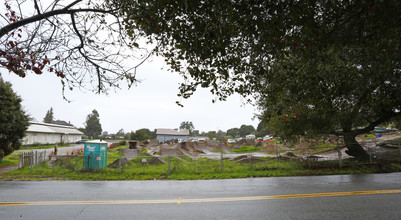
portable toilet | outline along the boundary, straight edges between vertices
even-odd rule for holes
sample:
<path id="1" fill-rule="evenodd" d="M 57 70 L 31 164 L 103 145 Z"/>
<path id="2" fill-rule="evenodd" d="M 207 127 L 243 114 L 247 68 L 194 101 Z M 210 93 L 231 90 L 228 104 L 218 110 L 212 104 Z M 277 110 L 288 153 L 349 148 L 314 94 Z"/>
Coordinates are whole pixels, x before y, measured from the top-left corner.
<path id="1" fill-rule="evenodd" d="M 84 156 L 83 169 L 86 170 L 90 170 L 94 169 L 103 168 L 107 166 L 107 149 L 108 143 L 104 141 L 100 140 L 92 140 L 94 141 L 89 141 L 85 142 L 84 151 Z"/>

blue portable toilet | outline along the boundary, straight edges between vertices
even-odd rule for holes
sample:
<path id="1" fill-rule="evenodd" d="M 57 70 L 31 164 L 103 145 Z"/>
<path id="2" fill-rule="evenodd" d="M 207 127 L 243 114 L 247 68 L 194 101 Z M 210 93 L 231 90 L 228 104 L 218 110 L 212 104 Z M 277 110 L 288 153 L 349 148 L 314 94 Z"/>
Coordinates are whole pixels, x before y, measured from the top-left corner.
<path id="1" fill-rule="evenodd" d="M 84 156 L 83 169 L 86 170 L 91 170 L 101 168 L 103 168 L 107 166 L 107 149 L 108 143 L 104 141 L 100 140 L 92 140 L 94 141 L 89 141 L 85 142 L 84 151 Z"/>

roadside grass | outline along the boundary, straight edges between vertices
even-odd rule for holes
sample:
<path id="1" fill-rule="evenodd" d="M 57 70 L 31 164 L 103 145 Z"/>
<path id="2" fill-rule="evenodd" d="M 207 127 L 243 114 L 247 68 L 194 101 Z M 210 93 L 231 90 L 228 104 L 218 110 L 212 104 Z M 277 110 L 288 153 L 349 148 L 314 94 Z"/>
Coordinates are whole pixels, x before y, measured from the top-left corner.
<path id="1" fill-rule="evenodd" d="M 168 164 L 149 164 L 150 157 L 143 156 L 130 161 L 128 165 L 124 166 L 120 175 L 118 168 L 105 168 L 89 171 L 82 171 L 83 161 L 82 157 L 76 155 L 60 159 L 51 166 L 47 163 L 40 164 L 33 167 L 32 172 L 29 166 L 0 175 L 0 180 L 139 180 L 170 179 L 181 180 L 214 179 L 243 178 L 254 177 L 306 176 L 311 175 L 357 174 L 375 173 L 379 172 L 377 164 L 370 164 L 355 166 L 350 165 L 339 169 L 338 164 L 330 162 L 324 163 L 308 163 L 304 161 L 281 161 L 279 164 L 276 159 L 266 158 L 262 158 L 266 161 L 250 162 L 235 162 L 224 158 L 223 165 L 220 160 L 201 158 L 194 160 L 190 157 L 175 158 L 175 157 L 170 158 L 170 174 Z M 391 171 L 401 171 L 401 164 L 391 164 Z M 147 158 L 147 163 L 142 163 L 142 158 Z M 111 157 L 110 163 L 119 157 Z M 343 164 L 347 164 L 346 160 Z"/>
<path id="2" fill-rule="evenodd" d="M 13 154 L 7 155 L 4 159 L 4 161 L 0 161 L 0 166 L 4 166 L 17 165 L 19 162 L 19 155 L 15 153 L 11 153 Z"/>

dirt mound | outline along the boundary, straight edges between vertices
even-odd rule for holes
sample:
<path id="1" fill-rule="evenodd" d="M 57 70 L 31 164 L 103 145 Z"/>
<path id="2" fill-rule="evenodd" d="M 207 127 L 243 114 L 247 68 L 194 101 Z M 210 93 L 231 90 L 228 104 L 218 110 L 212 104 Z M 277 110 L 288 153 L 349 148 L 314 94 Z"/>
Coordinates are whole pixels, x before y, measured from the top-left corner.
<path id="1" fill-rule="evenodd" d="M 249 159 L 248 155 L 242 155 L 240 156 L 239 156 L 233 159 L 234 162 L 247 163 L 269 163 L 269 162 L 259 157 L 251 156 Z"/>
<path id="2" fill-rule="evenodd" d="M 286 153 L 280 155 L 280 158 L 284 160 L 302 160 L 302 158 L 294 154 L 294 152 L 290 151 L 289 151 L 285 152 Z"/>
<path id="3" fill-rule="evenodd" d="M 267 145 L 260 150 L 260 151 L 267 152 L 275 152 L 276 150 L 276 145 L 270 144 Z M 278 146 L 277 144 L 278 148 L 280 148 L 279 144 Z"/>
<path id="4" fill-rule="evenodd" d="M 151 139 L 147 145 L 146 147 L 155 147 L 160 145 L 159 141 L 156 139 Z"/>
<path id="5" fill-rule="evenodd" d="M 197 148 L 197 144 L 193 142 L 183 142 L 179 144 L 182 145 L 178 147 L 182 148 L 180 149 L 186 152 L 187 154 L 192 155 L 196 155 L 204 153 L 199 149 Z"/>
<path id="6" fill-rule="evenodd" d="M 218 152 L 231 153 L 231 152 L 228 147 L 227 147 L 225 143 L 223 143 L 215 141 L 206 141 L 205 143 L 208 148 L 208 150 L 214 152 Z"/>
<path id="7" fill-rule="evenodd" d="M 289 151 L 285 152 L 282 156 L 291 157 L 298 157 L 293 153 L 294 152 Z"/>
<path id="8" fill-rule="evenodd" d="M 253 139 L 242 139 L 237 142 L 231 145 L 230 148 L 234 149 L 238 149 L 245 145 L 250 146 L 255 146 L 255 140 Z"/>
<path id="9" fill-rule="evenodd" d="M 181 144 L 176 144 L 170 145 L 166 144 L 162 144 L 160 148 L 160 154 L 164 156 L 178 156 L 185 155 L 181 148 L 180 147 Z"/>
<path id="10" fill-rule="evenodd" d="M 202 154 L 216 153 L 217 152 L 232 153 L 229 149 L 224 143 L 220 143 L 215 141 L 209 141 L 187 142 L 183 142 L 175 144 L 167 144 L 157 145 L 151 142 L 147 147 L 147 151 L 151 156 L 156 154 L 164 156 L 179 156 L 184 155 L 188 156 Z"/>
<path id="11" fill-rule="evenodd" d="M 121 165 L 122 167 L 130 164 L 129 160 L 127 158 L 123 157 L 124 158 L 119 159 L 121 158 L 117 159 L 107 166 L 107 167 L 112 168 L 118 168 L 120 163 L 120 159 L 121 161 Z"/>
<path id="12" fill-rule="evenodd" d="M 209 141 L 199 141 L 196 146 L 198 150 L 204 153 L 211 153 L 213 152 L 213 148 L 209 147 Z"/>
<path id="13" fill-rule="evenodd" d="M 157 157 L 152 157 L 152 159 L 150 159 L 148 163 L 152 165 L 156 165 L 168 163 L 161 158 Z"/>
<path id="14" fill-rule="evenodd" d="M 261 146 L 265 147 L 270 144 L 271 143 L 269 143 L 265 141 L 260 141 L 254 146 L 257 147 L 261 147 Z"/>

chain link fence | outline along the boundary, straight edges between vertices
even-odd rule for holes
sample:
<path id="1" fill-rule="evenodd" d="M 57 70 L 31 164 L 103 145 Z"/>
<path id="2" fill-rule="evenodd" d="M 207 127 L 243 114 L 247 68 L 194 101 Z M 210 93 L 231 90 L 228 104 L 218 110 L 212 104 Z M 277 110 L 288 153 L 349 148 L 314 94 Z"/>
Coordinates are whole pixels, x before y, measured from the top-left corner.
<path id="1" fill-rule="evenodd" d="M 83 169 L 86 160 L 84 155 L 79 154 L 75 155 L 50 155 L 46 156 L 46 152 L 33 152 L 20 154 L 20 168 L 24 166 L 30 166 L 30 170 L 35 169 L 35 164 L 44 163 L 51 169 L 65 169 L 78 172 L 106 172 L 122 174 L 123 173 L 133 175 L 157 175 L 155 174 L 170 175 L 176 173 L 198 174 L 203 173 L 222 173 L 254 171 L 263 171 L 281 169 L 304 169 L 327 168 L 339 168 L 362 165 L 373 164 L 388 159 L 401 161 L 401 140 L 400 143 L 385 147 L 373 145 L 366 146 L 366 150 L 370 157 L 368 161 L 358 161 L 348 156 L 345 152 L 346 148 L 339 146 L 323 151 L 316 152 L 317 148 L 293 149 L 280 149 L 277 144 L 274 149 L 262 151 L 264 152 L 240 153 L 225 153 L 171 156 L 145 155 L 129 158 L 122 156 L 107 156 L 107 167 L 98 169 Z"/>

